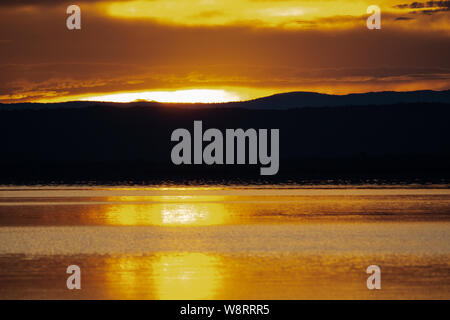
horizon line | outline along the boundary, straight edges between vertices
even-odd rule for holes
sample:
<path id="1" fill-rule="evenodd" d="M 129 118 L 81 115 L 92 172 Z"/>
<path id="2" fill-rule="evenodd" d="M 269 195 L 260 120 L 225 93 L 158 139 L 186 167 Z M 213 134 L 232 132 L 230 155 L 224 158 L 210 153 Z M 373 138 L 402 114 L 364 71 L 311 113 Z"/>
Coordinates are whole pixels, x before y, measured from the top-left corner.
<path id="1" fill-rule="evenodd" d="M 88 98 L 77 99 L 64 101 L 50 101 L 46 102 L 40 101 L 5 102 L 0 102 L 1 105 L 33 104 L 55 104 L 78 103 L 104 103 L 121 104 L 142 103 L 182 105 L 202 105 L 244 103 L 277 96 L 299 93 L 310 94 L 315 94 L 325 96 L 330 96 L 341 97 L 353 95 L 379 94 L 384 93 L 403 93 L 426 92 L 433 92 L 440 93 L 450 91 L 450 87 L 449 89 L 437 90 L 432 89 L 412 90 L 401 91 L 393 90 L 372 91 L 360 92 L 356 92 L 341 94 L 325 93 L 317 91 L 287 91 L 270 94 L 249 99 L 224 101 L 204 101 L 206 102 L 198 101 L 187 102 L 179 101 L 163 101 L 142 99 L 138 99 L 130 101 L 110 101 L 106 100 L 102 101 L 98 100 L 91 100 Z M 119 93 L 115 94 L 109 94 L 97 96 L 97 97 L 118 95 L 123 94 L 129 94 L 127 93 Z M 215 90 L 213 89 L 197 89 L 200 90 Z M 176 90 L 172 92 L 181 91 L 188 91 L 186 90 Z M 153 91 L 144 91 L 150 93 Z M 131 93 L 138 93 L 136 92 L 128 92 Z"/>

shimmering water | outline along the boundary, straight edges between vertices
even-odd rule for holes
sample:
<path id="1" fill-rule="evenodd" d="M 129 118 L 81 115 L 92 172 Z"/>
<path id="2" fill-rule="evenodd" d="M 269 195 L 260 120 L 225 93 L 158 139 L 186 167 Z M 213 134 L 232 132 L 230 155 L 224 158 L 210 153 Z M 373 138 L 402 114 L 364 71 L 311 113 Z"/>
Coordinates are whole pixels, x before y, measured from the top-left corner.
<path id="1" fill-rule="evenodd" d="M 187 186 L 153 187 L 48 187 L 24 187 L 8 186 L 0 188 L 0 298 L 129 299 L 395 299 L 450 299 L 450 190 L 445 186 L 412 187 L 374 186 L 344 187 L 332 186 L 270 186 L 260 187 L 220 186 L 198 187 Z M 368 290 L 366 286 L 366 268 L 374 263 L 382 269 L 382 290 Z M 66 267 L 73 264 L 80 266 L 82 273 L 82 290 L 66 289 Z"/>

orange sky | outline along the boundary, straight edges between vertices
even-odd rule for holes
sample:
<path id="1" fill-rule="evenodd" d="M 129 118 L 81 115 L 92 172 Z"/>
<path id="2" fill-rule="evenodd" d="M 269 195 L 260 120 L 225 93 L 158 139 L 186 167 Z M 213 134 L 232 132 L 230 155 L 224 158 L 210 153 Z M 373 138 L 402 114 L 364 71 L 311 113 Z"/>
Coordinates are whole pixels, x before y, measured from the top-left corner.
<path id="1" fill-rule="evenodd" d="M 219 101 L 247 99 L 285 91 L 314 91 L 330 93 L 344 93 L 387 90 L 450 89 L 450 1 L 409 2 L 393 0 L 366 1 L 228 0 L 77 0 L 70 3 L 62 0 L 0 0 L 0 102 L 45 101 L 61 101 L 98 98 L 108 94 L 110 100 L 125 101 L 138 98 L 194 101 L 201 96 L 206 101 Z M 82 30 L 70 31 L 66 28 L 66 7 L 71 4 L 80 5 L 82 12 Z M 382 10 L 382 30 L 370 30 L 366 29 L 367 7 L 376 3 Z"/>

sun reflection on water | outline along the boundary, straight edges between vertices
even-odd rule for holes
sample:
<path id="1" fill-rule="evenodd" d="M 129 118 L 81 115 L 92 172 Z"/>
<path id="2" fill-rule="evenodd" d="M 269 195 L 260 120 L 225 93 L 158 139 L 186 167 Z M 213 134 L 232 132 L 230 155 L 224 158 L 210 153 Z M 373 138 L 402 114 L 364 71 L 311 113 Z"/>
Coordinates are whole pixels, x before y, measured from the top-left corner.
<path id="1" fill-rule="evenodd" d="M 213 298 L 214 294 L 217 290 L 221 281 L 217 266 L 220 259 L 214 256 L 202 253 L 183 253 L 181 254 L 174 254 L 161 256 L 159 260 L 154 265 L 154 271 L 156 276 L 155 280 L 158 299 L 191 299 L 196 300 Z"/>
<path id="2" fill-rule="evenodd" d="M 109 294 L 113 297 L 121 297 L 121 299 L 172 299 L 176 300 L 181 299 L 213 299 L 215 295 L 222 285 L 222 281 L 219 271 L 221 261 L 219 257 L 210 254 L 200 253 L 167 253 L 159 255 L 138 257 L 140 256 L 125 256 L 107 259 L 107 270 L 106 274 Z"/>
<path id="3" fill-rule="evenodd" d="M 195 202 L 176 202 L 163 203 L 157 202 L 149 204 L 127 204 L 115 205 L 106 207 L 105 216 L 106 222 L 110 225 L 146 225 L 169 226 L 196 226 L 217 225 L 222 224 L 226 221 L 228 214 L 224 204 L 219 202 L 203 202 L 197 197 Z M 187 200 L 182 197 L 182 199 L 175 199 L 182 201 Z"/>

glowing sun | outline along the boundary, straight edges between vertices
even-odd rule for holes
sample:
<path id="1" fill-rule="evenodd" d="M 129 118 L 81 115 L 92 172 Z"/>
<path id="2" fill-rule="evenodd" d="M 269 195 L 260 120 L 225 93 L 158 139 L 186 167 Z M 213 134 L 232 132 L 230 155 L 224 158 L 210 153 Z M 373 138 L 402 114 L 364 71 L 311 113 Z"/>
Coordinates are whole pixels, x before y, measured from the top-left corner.
<path id="1" fill-rule="evenodd" d="M 120 102 L 126 103 L 140 100 L 175 103 L 217 103 L 235 101 L 241 100 L 238 95 L 224 90 L 208 89 L 192 89 L 190 90 L 162 91 L 152 91 L 140 92 L 122 93 L 96 96 L 84 98 L 80 100 L 87 101 Z"/>

